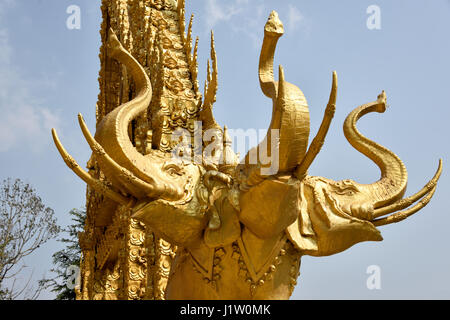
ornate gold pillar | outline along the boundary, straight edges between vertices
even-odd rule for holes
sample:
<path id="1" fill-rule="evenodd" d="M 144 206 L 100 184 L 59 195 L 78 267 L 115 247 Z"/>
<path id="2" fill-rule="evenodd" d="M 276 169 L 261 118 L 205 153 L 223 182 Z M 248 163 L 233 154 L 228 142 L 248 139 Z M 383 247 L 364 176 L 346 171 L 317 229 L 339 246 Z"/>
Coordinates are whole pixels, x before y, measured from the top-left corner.
<path id="1" fill-rule="evenodd" d="M 197 45 L 192 45 L 192 18 L 186 35 L 185 28 L 184 1 L 166 0 L 103 0 L 101 9 L 103 20 L 100 31 L 102 42 L 99 56 L 101 64 L 99 75 L 100 92 L 96 109 L 97 126 L 104 116 L 120 105 L 133 99 L 136 95 L 134 82 L 126 68 L 108 56 L 106 43 L 109 29 L 113 30 L 125 48 L 134 56 L 147 72 L 151 79 L 153 90 L 152 102 L 146 114 L 138 118 L 129 128 L 130 137 L 139 151 L 145 155 L 152 148 L 167 152 L 171 151 L 171 133 L 180 127 L 194 133 L 194 122 L 198 117 L 198 110 L 201 99 L 197 78 Z M 82 281 L 77 293 L 77 299 L 163 299 L 171 264 L 177 249 L 156 236 L 142 224 L 130 218 L 130 209 L 120 206 L 87 187 L 87 216 L 84 234 L 80 234 L 80 242 L 82 249 L 81 276 Z M 94 155 L 88 163 L 89 173 L 96 178 L 105 179 L 98 167 Z"/>

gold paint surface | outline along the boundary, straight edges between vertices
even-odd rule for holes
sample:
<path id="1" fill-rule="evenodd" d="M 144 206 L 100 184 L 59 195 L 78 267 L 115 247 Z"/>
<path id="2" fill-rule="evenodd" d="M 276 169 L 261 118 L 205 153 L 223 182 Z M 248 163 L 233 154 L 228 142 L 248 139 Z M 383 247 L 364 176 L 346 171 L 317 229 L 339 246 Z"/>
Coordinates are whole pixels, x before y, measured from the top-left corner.
<path id="1" fill-rule="evenodd" d="M 361 117 L 372 112 L 385 112 L 387 96 L 383 91 L 375 101 L 360 106 L 350 113 L 344 124 L 344 134 L 351 145 L 379 166 L 382 179 L 371 184 L 360 184 L 351 180 L 336 181 L 308 175 L 307 170 L 321 149 L 336 109 L 337 76 L 334 72 L 329 102 L 325 110 L 322 124 L 312 142 L 308 144 L 310 131 L 308 104 L 301 90 L 285 80 L 283 67 L 279 67 L 279 81 L 274 81 L 273 62 L 277 42 L 285 31 L 276 11 L 272 12 L 265 27 L 259 66 L 259 78 L 262 92 L 273 101 L 272 119 L 266 138 L 255 150 L 268 147 L 280 156 L 270 164 L 278 167 L 277 173 L 266 175 L 262 172 L 267 165 L 258 156 L 255 163 L 250 162 L 250 151 L 242 164 L 233 150 L 226 126 L 223 130 L 215 120 L 212 112 L 218 86 L 217 61 L 213 34 L 211 34 L 211 53 L 204 96 L 199 92 L 197 55 L 198 38 L 193 45 L 192 16 L 186 31 L 184 0 L 102 0 L 102 6 L 100 92 L 97 107 L 97 131 L 93 137 L 80 114 L 80 126 L 93 152 L 86 171 L 79 166 L 62 145 L 55 131 L 52 138 L 68 167 L 87 183 L 87 217 L 84 231 L 79 237 L 82 254 L 80 287 L 76 288 L 77 300 L 98 299 L 289 299 L 297 283 L 301 255 L 324 256 L 339 253 L 362 241 L 382 241 L 381 234 L 376 227 L 401 221 L 423 208 L 432 198 L 442 171 L 442 160 L 435 175 L 422 190 L 404 199 L 408 173 L 403 163 L 393 152 L 363 136 L 355 125 Z M 199 162 L 181 161 L 170 154 L 178 144 L 171 137 L 178 128 L 186 130 L 194 142 L 194 121 L 201 121 L 204 130 L 213 129 L 223 141 L 223 162 L 216 155 L 206 156 Z M 272 130 L 279 130 L 279 141 L 273 142 Z M 199 149 L 207 149 L 210 144 L 202 142 Z"/>

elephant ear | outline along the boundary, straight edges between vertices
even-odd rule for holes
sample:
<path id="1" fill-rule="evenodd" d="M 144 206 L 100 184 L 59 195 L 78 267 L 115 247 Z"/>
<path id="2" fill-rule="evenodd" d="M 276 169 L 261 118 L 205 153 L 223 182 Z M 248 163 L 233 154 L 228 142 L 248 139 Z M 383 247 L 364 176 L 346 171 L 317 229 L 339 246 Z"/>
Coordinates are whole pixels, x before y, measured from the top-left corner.
<path id="1" fill-rule="evenodd" d="M 351 216 L 340 209 L 340 205 L 327 190 L 326 186 L 326 182 L 320 179 L 312 180 L 306 179 L 300 188 L 299 205 L 299 215 L 297 220 L 287 228 L 287 233 L 289 238 L 300 252 L 306 255 L 317 256 L 329 256 L 343 251 L 360 242 L 369 241 L 382 241 L 383 239 L 380 233 L 372 223 Z"/>

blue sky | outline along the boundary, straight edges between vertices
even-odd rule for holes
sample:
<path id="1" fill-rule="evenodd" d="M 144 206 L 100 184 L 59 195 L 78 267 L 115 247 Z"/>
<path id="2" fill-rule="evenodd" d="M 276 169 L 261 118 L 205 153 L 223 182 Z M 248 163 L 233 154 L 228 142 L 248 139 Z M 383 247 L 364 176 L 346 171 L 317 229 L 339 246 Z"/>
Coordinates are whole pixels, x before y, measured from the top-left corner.
<path id="1" fill-rule="evenodd" d="M 359 128 L 367 136 L 391 149 L 404 161 L 409 173 L 408 195 L 422 187 L 434 173 L 439 157 L 444 159 L 444 171 L 433 201 L 417 215 L 401 223 L 380 228 L 385 240 L 380 243 L 362 243 L 341 254 L 324 258 L 303 257 L 299 282 L 292 299 L 369 299 L 450 298 L 450 261 L 447 236 L 450 216 L 447 202 L 450 188 L 448 169 L 450 126 L 449 78 L 450 72 L 450 0 L 351 1 L 249 0 L 187 0 L 187 14 L 195 12 L 194 33 L 200 37 L 199 59 L 201 83 L 205 79 L 207 58 L 209 53 L 209 30 L 214 28 L 219 66 L 219 89 L 215 111 L 217 121 L 232 128 L 263 129 L 269 125 L 272 103 L 260 92 L 257 74 L 258 60 L 265 22 L 271 10 L 277 10 L 285 26 L 285 34 L 279 42 L 275 63 L 284 65 L 287 81 L 299 85 L 309 102 L 312 134 L 318 129 L 329 94 L 332 70 L 336 70 L 340 79 L 336 114 L 324 147 L 310 170 L 310 174 L 335 179 L 351 178 L 363 183 L 369 183 L 379 178 L 378 168 L 348 144 L 342 132 L 342 124 L 349 112 L 359 105 L 375 100 L 381 90 L 386 90 L 390 107 L 385 114 L 371 114 L 360 121 Z M 17 177 L 35 186 L 45 203 L 54 209 L 61 225 L 69 224 L 69 209 L 82 207 L 85 202 L 85 185 L 65 167 L 51 142 L 50 127 L 56 127 L 63 142 L 80 164 L 86 163 L 91 153 L 77 126 L 76 114 L 81 111 L 91 129 L 95 128 L 95 106 L 98 93 L 100 0 L 0 0 L 0 178 Z M 51 267 L 51 254 L 61 247 L 53 240 L 27 262 L 39 276 Z M 78 5 L 81 9 L 81 30 L 69 30 L 66 26 L 68 5 Z M 381 290 L 370 290 L 366 288 L 367 268 L 375 264 L 381 269 Z M 365 10 L 371 5 L 378 5 L 381 11 L 381 30 L 369 30 L 365 24 L 369 16 Z M 51 298 L 52 294 L 47 293 L 42 297 Z"/>

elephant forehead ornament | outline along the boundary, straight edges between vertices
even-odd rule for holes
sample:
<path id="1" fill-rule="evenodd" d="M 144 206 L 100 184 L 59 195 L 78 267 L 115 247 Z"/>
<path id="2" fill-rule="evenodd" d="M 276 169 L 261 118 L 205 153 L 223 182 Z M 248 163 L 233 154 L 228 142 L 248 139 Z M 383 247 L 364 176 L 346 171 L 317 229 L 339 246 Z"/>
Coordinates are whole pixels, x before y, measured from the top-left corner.
<path id="1" fill-rule="evenodd" d="M 123 47 L 111 30 L 108 39 L 108 54 L 128 68 L 135 80 L 137 96 L 106 115 L 98 126 L 95 137 L 91 135 L 81 115 L 78 122 L 106 179 L 98 180 L 82 169 L 65 150 L 53 129 L 54 141 L 66 164 L 93 189 L 121 205 L 132 208 L 132 217 L 143 222 L 161 237 L 180 248 L 172 268 L 166 292 L 166 299 L 289 299 L 296 283 L 302 255 L 325 256 L 341 252 L 361 241 L 381 241 L 382 237 L 376 227 L 401 221 L 423 208 L 434 194 L 442 169 L 442 160 L 435 175 L 422 190 L 407 198 L 403 198 L 407 183 L 407 172 L 403 163 L 393 152 L 363 136 L 356 127 L 358 119 L 371 112 L 383 113 L 386 109 L 386 94 L 382 92 L 376 101 L 362 105 L 350 113 L 344 123 L 344 134 L 351 145 L 377 164 L 381 171 L 381 178 L 373 184 L 361 184 L 351 180 L 336 181 L 307 175 L 308 169 L 320 150 L 335 112 L 337 89 L 337 75 L 333 73 L 332 89 L 321 126 L 308 148 L 309 114 L 307 102 L 301 90 L 285 80 L 283 68 L 279 67 L 279 82 L 274 81 L 273 62 L 276 45 L 284 30 L 276 12 L 272 12 L 266 25 L 259 66 L 259 77 L 262 92 L 273 101 L 272 121 L 265 140 L 248 154 L 240 164 L 231 148 L 227 130 L 222 131 L 214 119 L 212 112 L 217 86 L 217 66 L 215 50 L 212 42 L 212 74 L 209 69 L 204 102 L 198 118 L 206 129 L 213 128 L 223 136 L 223 161 L 217 165 L 211 157 L 205 157 L 200 163 L 181 159 L 171 153 L 154 150 L 144 156 L 134 147 L 129 135 L 129 127 L 132 121 L 147 110 L 152 98 L 152 86 L 146 71 Z M 263 162 L 260 155 L 263 148 L 271 154 L 272 163 Z M 267 169 L 275 164 L 276 170 L 267 174 Z"/>

